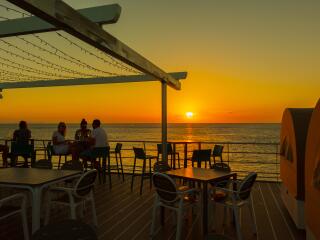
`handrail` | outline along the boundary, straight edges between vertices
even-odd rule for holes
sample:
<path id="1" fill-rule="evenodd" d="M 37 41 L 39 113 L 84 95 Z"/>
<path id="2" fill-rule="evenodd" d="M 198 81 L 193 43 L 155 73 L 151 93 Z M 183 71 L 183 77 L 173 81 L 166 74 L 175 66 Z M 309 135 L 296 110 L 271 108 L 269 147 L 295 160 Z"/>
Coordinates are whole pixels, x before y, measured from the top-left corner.
<path id="1" fill-rule="evenodd" d="M 252 170 L 259 173 L 259 178 L 263 180 L 264 179 L 275 181 L 279 181 L 279 176 L 280 160 L 279 143 L 277 142 L 234 142 L 202 141 L 167 141 L 173 145 L 173 152 L 177 152 L 180 153 L 180 160 L 181 166 L 186 167 L 190 165 L 191 153 L 197 149 L 204 149 L 208 148 L 212 149 L 214 144 L 219 144 L 225 146 L 223 154 L 225 160 L 240 177 L 250 170 Z M 117 140 L 113 139 L 109 141 L 112 145 L 115 143 L 120 142 L 124 144 L 122 157 L 124 161 L 123 165 L 128 172 L 131 172 L 132 164 L 134 155 L 132 149 L 132 147 L 138 144 L 145 149 L 148 154 L 157 154 L 157 149 L 156 144 L 162 141 L 150 140 Z M 41 155 L 41 151 L 43 151 L 43 156 L 46 157 L 45 149 L 47 142 L 51 141 L 51 139 L 34 139 L 37 151 L 37 155 Z M 0 139 L 0 141 L 10 141 L 10 139 Z M 175 163 L 176 157 L 173 153 L 173 162 Z"/>

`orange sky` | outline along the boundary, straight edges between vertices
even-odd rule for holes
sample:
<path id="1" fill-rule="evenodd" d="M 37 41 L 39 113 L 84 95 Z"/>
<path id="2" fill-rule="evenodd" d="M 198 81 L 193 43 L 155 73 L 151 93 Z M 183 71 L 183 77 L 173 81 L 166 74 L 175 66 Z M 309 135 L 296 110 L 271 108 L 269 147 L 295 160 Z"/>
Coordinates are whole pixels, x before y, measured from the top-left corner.
<path id="1" fill-rule="evenodd" d="M 122 6 L 122 13 L 119 22 L 113 26 L 104 26 L 110 32 L 134 49 L 167 71 L 188 71 L 188 78 L 182 82 L 182 91 L 168 90 L 168 122 L 280 122 L 284 107 L 313 107 L 319 97 L 320 82 L 318 79 L 320 75 L 320 49 L 319 44 L 320 6 L 319 2 L 283 1 L 239 1 L 235 0 L 225 1 L 169 1 L 169 0 L 153 2 L 145 0 L 129 1 L 78 1 L 71 0 L 65 1 L 76 8 L 80 8 L 117 2 Z M 62 120 L 68 122 L 77 122 L 84 117 L 88 119 L 99 118 L 104 122 L 160 122 L 161 118 L 161 88 L 158 82 L 146 83 L 122 84 L 88 86 L 3 90 L 4 97 L 0 102 L 0 122 L 15 122 L 22 119 L 32 122 L 56 122 Z M 194 119 L 187 119 L 184 114 L 188 111 L 194 112 Z M 56 43 L 64 49 L 67 45 Z"/>

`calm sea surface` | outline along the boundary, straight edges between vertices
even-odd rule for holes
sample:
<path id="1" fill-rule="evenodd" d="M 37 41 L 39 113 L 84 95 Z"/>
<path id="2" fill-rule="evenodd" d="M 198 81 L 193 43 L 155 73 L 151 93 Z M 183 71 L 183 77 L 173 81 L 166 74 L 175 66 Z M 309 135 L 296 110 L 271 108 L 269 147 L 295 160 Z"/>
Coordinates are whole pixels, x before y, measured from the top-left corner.
<path id="1" fill-rule="evenodd" d="M 279 140 L 280 124 L 168 124 L 168 139 L 172 141 L 204 141 L 227 142 L 278 142 Z M 116 140 L 150 140 L 161 141 L 161 129 L 160 124 L 106 124 L 102 126 L 108 132 L 109 139 Z M 32 132 L 32 137 L 35 139 L 51 139 L 52 133 L 57 129 L 57 124 L 29 124 L 29 127 Z M 0 124 L 0 138 L 11 138 L 14 130 L 17 129 L 17 124 Z M 73 139 L 75 131 L 79 128 L 79 124 L 67 124 L 67 138 Z"/>
<path id="2" fill-rule="evenodd" d="M 230 165 L 233 170 L 244 174 L 249 171 L 257 171 L 260 179 L 273 180 L 278 180 L 279 165 L 274 163 L 279 163 L 278 154 L 278 146 L 273 143 L 279 143 L 280 128 L 280 124 L 168 124 L 168 141 L 186 141 L 190 142 L 194 141 L 209 142 L 222 142 L 230 144 L 223 144 L 225 148 L 223 157 L 224 161 L 230 161 Z M 108 134 L 109 140 L 118 141 L 161 141 L 161 128 L 160 124 L 106 124 L 102 126 Z M 133 154 L 132 147 L 145 147 L 147 154 L 156 155 L 156 144 L 152 143 L 124 142 L 122 151 L 123 161 L 127 171 L 131 171 L 133 159 Z M 50 140 L 53 132 L 57 129 L 57 124 L 30 124 L 29 127 L 32 132 L 32 139 Z M 11 139 L 13 132 L 17 127 L 17 124 L 0 124 L 0 139 Z M 67 124 L 67 139 L 73 139 L 75 131 L 79 128 L 79 124 Z M 175 147 L 180 156 L 181 164 L 183 164 L 185 145 L 179 144 Z M 196 143 L 187 145 L 187 158 L 191 159 L 192 151 L 200 146 Z M 201 145 L 201 149 L 213 149 L 213 143 L 205 143 Z M 43 142 L 37 142 L 36 147 L 44 147 Z M 37 153 L 37 159 L 42 158 L 41 153 Z M 272 143 L 270 144 L 256 144 L 258 143 Z M 111 143 L 112 148 L 116 143 Z M 52 161 L 56 162 L 57 158 Z"/>

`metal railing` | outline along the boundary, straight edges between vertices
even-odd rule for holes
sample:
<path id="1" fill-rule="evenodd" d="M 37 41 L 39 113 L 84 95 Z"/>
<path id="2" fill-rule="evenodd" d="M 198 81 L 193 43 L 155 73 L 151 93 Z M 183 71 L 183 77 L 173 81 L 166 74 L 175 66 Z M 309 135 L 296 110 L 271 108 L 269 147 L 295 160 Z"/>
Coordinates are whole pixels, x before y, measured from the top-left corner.
<path id="1" fill-rule="evenodd" d="M 191 158 L 193 150 L 202 149 L 213 149 L 215 144 L 224 145 L 223 157 L 223 161 L 228 163 L 233 171 L 238 173 L 239 178 L 241 178 L 249 172 L 254 171 L 258 173 L 258 179 L 264 181 L 279 181 L 280 168 L 279 159 L 279 143 L 235 142 L 188 141 L 188 142 L 183 141 L 179 142 L 175 141 L 170 141 L 173 147 L 173 151 L 179 153 L 180 159 L 180 167 L 186 167 L 191 165 Z M 134 141 L 122 140 L 110 140 L 110 145 L 112 150 L 118 142 L 123 144 L 122 151 L 122 157 L 124 169 L 126 173 L 130 173 L 132 169 L 134 154 L 132 150 L 133 146 L 144 148 L 147 154 L 157 156 L 157 144 L 162 143 L 159 141 L 144 141 L 138 140 Z M 46 151 L 45 151 L 47 144 L 50 140 L 41 140 L 35 139 L 35 148 L 37 155 L 37 159 L 46 158 Z M 111 161 L 115 161 L 114 156 L 111 156 Z M 5 139 L 0 139 L 0 141 L 5 141 Z M 56 161 L 57 160 L 53 160 L 55 165 Z"/>

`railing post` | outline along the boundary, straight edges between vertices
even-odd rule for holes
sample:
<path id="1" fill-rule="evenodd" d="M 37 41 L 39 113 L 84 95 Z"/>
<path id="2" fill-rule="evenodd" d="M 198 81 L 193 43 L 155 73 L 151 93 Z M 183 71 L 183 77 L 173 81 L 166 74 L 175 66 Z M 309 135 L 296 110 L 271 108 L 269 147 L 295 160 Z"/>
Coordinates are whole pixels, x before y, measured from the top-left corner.
<path id="1" fill-rule="evenodd" d="M 173 165 L 173 169 L 176 169 L 176 162 L 175 164 L 176 158 L 176 145 L 177 144 L 173 143 L 173 148 L 172 152 L 173 150 L 172 155 Z"/>
<path id="2" fill-rule="evenodd" d="M 187 145 L 189 144 L 185 143 L 184 144 L 184 168 L 187 168 L 187 162 L 188 158 L 187 160 L 188 156 L 187 157 L 188 154 L 188 149 Z"/>

